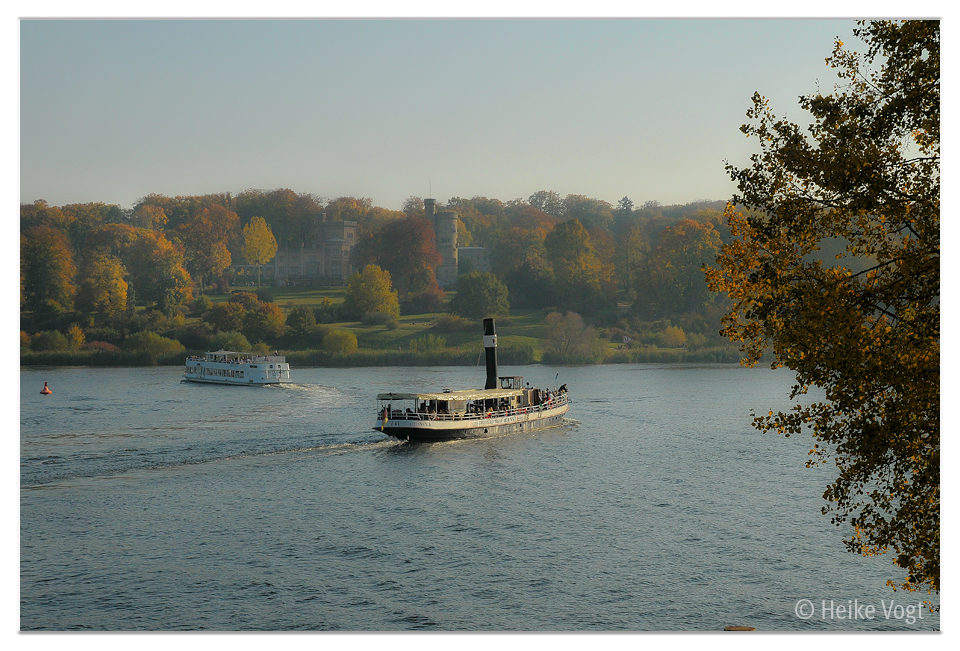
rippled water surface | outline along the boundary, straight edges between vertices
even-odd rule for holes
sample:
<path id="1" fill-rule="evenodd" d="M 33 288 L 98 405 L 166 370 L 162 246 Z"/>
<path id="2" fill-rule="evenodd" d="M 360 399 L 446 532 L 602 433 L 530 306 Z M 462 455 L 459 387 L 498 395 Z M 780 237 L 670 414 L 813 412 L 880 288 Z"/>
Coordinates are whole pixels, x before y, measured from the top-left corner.
<path id="1" fill-rule="evenodd" d="M 482 368 L 295 369 L 292 386 L 257 388 L 181 384 L 179 368 L 21 370 L 20 629 L 73 630 L 328 630 L 555 631 L 660 630 L 717 631 L 732 623 L 767 630 L 939 630 L 938 615 L 906 616 L 917 599 L 884 587 L 896 574 L 888 558 L 862 558 L 843 551 L 841 530 L 819 512 L 830 469 L 804 469 L 809 440 L 758 434 L 750 426 L 750 413 L 788 407 L 789 373 L 731 367 L 628 366 L 506 368 L 543 387 L 567 382 L 573 401 L 568 425 L 547 431 L 465 442 L 398 444 L 372 429 L 377 391 L 477 387 L 485 380 Z M 840 608 L 853 601 L 876 606 L 872 618 L 852 618 Z M 38 394 L 46 380 L 54 391 L 50 397 Z"/>

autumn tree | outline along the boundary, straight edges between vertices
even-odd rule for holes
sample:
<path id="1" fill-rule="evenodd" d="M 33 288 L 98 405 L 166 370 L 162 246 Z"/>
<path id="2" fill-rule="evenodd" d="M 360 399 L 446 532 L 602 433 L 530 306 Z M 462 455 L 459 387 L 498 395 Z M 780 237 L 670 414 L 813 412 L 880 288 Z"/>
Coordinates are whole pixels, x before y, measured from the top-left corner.
<path id="1" fill-rule="evenodd" d="M 243 229 L 243 256 L 249 263 L 257 265 L 257 286 L 261 287 L 261 265 L 271 260 L 276 254 L 278 248 L 276 240 L 269 226 L 262 217 L 254 216 L 251 220 Z"/>
<path id="2" fill-rule="evenodd" d="M 409 196 L 404 202 L 401 209 L 406 215 L 424 217 L 425 213 L 424 201 L 420 196 Z"/>
<path id="3" fill-rule="evenodd" d="M 544 245 L 546 237 L 558 222 L 556 218 L 529 205 L 515 207 L 511 218 L 498 237 L 489 247 L 492 267 L 497 274 L 504 275 L 531 259 L 545 259 L 546 253 Z"/>
<path id="4" fill-rule="evenodd" d="M 285 328 L 285 318 L 279 306 L 272 302 L 258 301 L 258 305 L 246 310 L 240 331 L 252 342 L 260 342 L 275 339 L 283 335 Z"/>
<path id="5" fill-rule="evenodd" d="M 212 305 L 210 309 L 202 315 L 202 319 L 216 332 L 241 332 L 249 341 L 258 342 L 277 338 L 283 335 L 285 327 L 285 319 L 279 307 L 274 303 L 260 300 L 256 295 L 250 292 L 233 292 L 227 302 Z"/>
<path id="6" fill-rule="evenodd" d="M 243 318 L 246 312 L 244 305 L 231 301 L 213 304 L 202 316 L 203 321 L 208 324 L 216 332 L 239 332 L 243 325 Z"/>
<path id="7" fill-rule="evenodd" d="M 583 195 L 568 194 L 564 201 L 564 219 L 576 219 L 589 230 L 596 228 L 608 229 L 613 225 L 614 219 L 613 207 L 608 202 Z"/>
<path id="8" fill-rule="evenodd" d="M 355 268 L 361 268 L 373 264 L 389 272 L 392 281 L 400 296 L 405 298 L 411 295 L 438 290 L 435 271 L 442 259 L 436 248 L 436 236 L 432 226 L 425 218 L 409 216 L 399 220 L 389 221 L 360 240 L 351 254 Z"/>
<path id="9" fill-rule="evenodd" d="M 542 190 L 536 192 L 528 198 L 529 204 L 535 208 L 543 212 L 558 218 L 564 217 L 566 207 L 563 200 L 557 192 Z"/>
<path id="10" fill-rule="evenodd" d="M 615 304 L 615 289 L 604 282 L 602 265 L 593 247 L 589 233 L 578 220 L 574 219 L 559 223 L 547 236 L 544 243 L 549 261 L 555 275 L 557 299 L 561 308 L 568 309 L 576 308 L 586 313 L 594 313 Z"/>
<path id="11" fill-rule="evenodd" d="M 392 288 L 390 273 L 375 265 L 367 265 L 362 272 L 353 274 L 349 279 L 343 306 L 344 313 L 355 318 L 361 318 L 369 312 L 388 314 L 396 318 L 400 313 L 398 295 Z"/>
<path id="12" fill-rule="evenodd" d="M 79 251 L 83 249 L 85 240 L 88 234 L 102 225 L 121 222 L 124 218 L 124 211 L 117 205 L 96 202 L 84 204 L 70 204 L 61 207 L 62 212 L 70 217 L 70 225 L 65 231 L 74 246 L 75 250 Z"/>
<path id="13" fill-rule="evenodd" d="M 324 210 L 324 214 L 326 221 L 350 221 L 363 222 L 366 214 L 372 207 L 372 200 L 368 198 L 342 197 L 338 198 L 328 202 Z"/>
<path id="14" fill-rule="evenodd" d="M 472 272 L 459 277 L 457 283 L 457 293 L 451 301 L 449 307 L 450 312 L 467 318 L 480 319 L 488 317 L 508 316 L 510 307 L 508 290 L 506 286 L 498 280 L 494 274 L 489 273 Z"/>
<path id="15" fill-rule="evenodd" d="M 132 221 L 132 225 L 149 230 L 163 230 L 168 220 L 167 216 L 163 208 L 154 204 L 143 204 L 133 210 Z"/>
<path id="16" fill-rule="evenodd" d="M 800 105 L 814 117 L 808 130 L 777 117 L 765 98 L 756 93 L 743 132 L 757 139 L 760 150 L 745 168 L 727 167 L 739 189 L 726 213 L 734 237 L 707 274 L 712 290 L 728 293 L 734 306 L 724 319 L 724 335 L 742 343 L 746 363 L 755 364 L 769 345 L 778 364 L 795 371 L 794 399 L 819 386 L 825 398 L 801 402 L 788 413 L 772 413 L 754 419 L 757 428 L 789 435 L 810 431 L 816 440 L 808 465 L 832 462 L 840 473 L 823 494 L 834 523 L 849 522 L 853 530 L 846 542 L 848 550 L 867 555 L 889 552 L 906 577 L 889 583 L 896 588 L 940 590 L 940 35 L 938 21 L 871 21 L 854 30 L 869 46 L 863 55 L 847 49 L 839 39 L 828 62 L 841 79 L 833 94 L 817 93 L 800 98 Z M 845 245 L 837 256 L 825 260 L 820 247 L 839 240 Z M 745 216 L 736 207 L 755 209 Z"/>
<path id="17" fill-rule="evenodd" d="M 184 265 L 183 249 L 169 241 L 162 233 L 138 229 L 137 239 L 130 245 L 126 265 L 129 275 L 129 281 L 137 293 L 138 298 L 145 303 L 154 303 L 161 312 L 170 313 L 174 308 L 187 302 L 192 298 L 192 280 Z"/>
<path id="18" fill-rule="evenodd" d="M 253 216 L 261 216 L 270 227 L 279 244 L 294 245 L 309 242 L 312 235 L 315 222 L 321 218 L 324 212 L 323 199 L 319 196 L 307 193 L 297 193 L 290 189 L 281 188 L 267 191 L 250 189 L 244 191 L 235 196 L 230 207 L 239 215 L 241 222 L 248 223 Z"/>
<path id="19" fill-rule="evenodd" d="M 76 302 L 78 308 L 90 312 L 100 312 L 112 317 L 118 317 L 126 312 L 127 306 L 128 284 L 125 279 L 126 271 L 121 261 L 114 256 L 95 250 L 88 255 L 82 264 L 78 279 Z"/>
<path id="20" fill-rule="evenodd" d="M 652 252 L 640 261 L 635 278 L 637 298 L 633 307 L 640 315 L 655 318 L 696 310 L 711 298 L 710 290 L 703 277 L 703 265 L 714 261 L 721 246 L 719 234 L 709 225 L 689 219 L 663 229 Z"/>
<path id="21" fill-rule="evenodd" d="M 176 229 L 176 238 L 183 248 L 186 268 L 200 284 L 201 289 L 214 280 L 231 265 L 232 258 L 229 248 L 239 233 L 239 218 L 237 214 L 221 205 L 214 204 L 199 210 Z"/>
<path id="22" fill-rule="evenodd" d="M 590 234 L 577 219 L 559 223 L 545 238 L 545 246 L 551 263 L 554 267 L 560 282 L 576 282 L 580 280 L 589 283 L 599 282 L 600 265 L 590 240 Z"/>
<path id="23" fill-rule="evenodd" d="M 49 206 L 45 200 L 38 200 L 30 204 L 20 204 L 20 229 L 22 233 L 38 226 L 45 226 L 53 228 L 66 234 L 75 218 L 71 214 L 66 214 L 58 207 Z"/>
<path id="24" fill-rule="evenodd" d="M 74 283 L 76 268 L 70 244 L 63 232 L 51 226 L 41 225 L 28 230 L 21 238 L 21 268 L 23 280 L 24 303 L 27 308 L 34 311 L 64 311 L 72 308 L 74 295 L 76 290 Z"/>
<path id="25" fill-rule="evenodd" d="M 552 312 L 546 316 L 545 324 L 547 339 L 544 357 L 544 361 L 548 363 L 583 363 L 592 361 L 597 353 L 597 338 L 595 329 L 585 323 L 580 315 L 574 312 L 568 312 L 564 314 L 557 312 Z"/>
<path id="26" fill-rule="evenodd" d="M 475 246 L 489 246 L 497 240 L 501 229 L 507 216 L 507 206 L 499 200 L 480 196 L 475 196 L 469 199 L 457 197 L 452 198 L 446 203 L 445 208 L 457 212 L 460 222 L 469 235 L 462 237 L 463 246 L 468 239 Z"/>
<path id="27" fill-rule="evenodd" d="M 132 221 L 137 222 L 140 217 L 144 216 L 143 209 L 147 206 L 154 206 L 148 211 L 155 216 L 160 216 L 156 209 L 160 209 L 166 219 L 162 229 L 171 233 L 180 229 L 196 215 L 205 209 L 217 206 L 233 212 L 236 201 L 229 193 L 169 197 L 157 194 L 151 194 L 136 200 L 132 210 Z M 136 225 L 147 228 L 143 222 Z M 159 227 L 155 221 L 154 228 Z"/>

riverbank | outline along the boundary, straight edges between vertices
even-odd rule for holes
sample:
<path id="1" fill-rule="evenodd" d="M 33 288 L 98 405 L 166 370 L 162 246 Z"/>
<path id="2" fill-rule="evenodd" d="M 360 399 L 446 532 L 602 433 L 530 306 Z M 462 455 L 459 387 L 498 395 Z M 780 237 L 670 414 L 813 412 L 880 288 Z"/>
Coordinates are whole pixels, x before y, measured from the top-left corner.
<path id="1" fill-rule="evenodd" d="M 286 320 L 296 308 L 311 308 L 319 318 L 317 324 L 288 323 L 281 335 L 271 337 L 239 332 L 219 333 L 203 320 L 200 310 L 163 317 L 154 312 L 138 311 L 136 323 L 118 324 L 105 321 L 78 327 L 69 332 L 21 332 L 21 366 L 74 366 L 107 367 L 181 366 L 186 356 L 219 349 L 280 351 L 294 367 L 474 366 L 482 352 L 479 321 L 469 321 L 441 313 L 407 314 L 388 324 L 363 321 L 324 320 L 330 316 L 323 306 L 339 306 L 343 303 L 342 288 L 278 288 L 264 291 L 263 299 L 273 300 Z M 557 332 L 559 325 L 548 323 L 550 310 L 518 309 L 498 319 L 499 353 L 503 365 L 555 364 L 698 363 L 736 363 L 741 359 L 737 346 L 716 336 L 720 325 L 710 325 L 706 318 L 644 321 L 626 315 L 615 324 L 597 328 L 581 325 L 578 330 Z M 230 295 L 205 296 L 213 303 L 223 303 Z M 353 345 L 342 345 L 344 339 L 355 338 Z M 342 335 L 333 342 L 327 340 L 330 334 Z M 131 342 L 132 337 L 140 337 L 143 341 Z"/>
<path id="2" fill-rule="evenodd" d="M 426 352 L 408 351 L 362 350 L 346 355 L 317 350 L 295 351 L 279 350 L 293 367 L 326 367 L 337 368 L 447 366 L 458 367 L 479 365 L 482 361 L 477 350 L 451 350 Z M 106 367 L 181 366 L 188 355 L 202 355 L 205 351 L 189 351 L 156 357 L 146 352 L 64 351 L 21 351 L 20 366 L 74 367 L 79 366 Z M 662 349 L 649 347 L 605 352 L 603 356 L 587 361 L 579 359 L 576 365 L 647 363 L 737 363 L 740 359 L 740 353 L 733 347 L 720 347 L 691 350 L 683 349 Z M 530 347 L 501 347 L 498 352 L 500 364 L 507 366 L 521 366 L 541 363 L 546 360 L 536 358 Z"/>

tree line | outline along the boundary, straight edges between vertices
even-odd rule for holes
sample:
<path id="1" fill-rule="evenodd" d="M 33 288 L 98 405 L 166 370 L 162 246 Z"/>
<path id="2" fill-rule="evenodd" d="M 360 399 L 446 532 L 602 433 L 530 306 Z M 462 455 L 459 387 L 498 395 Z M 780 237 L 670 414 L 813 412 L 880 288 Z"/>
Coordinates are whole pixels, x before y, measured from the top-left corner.
<path id="1" fill-rule="evenodd" d="M 131 324 L 138 306 L 168 319 L 189 309 L 200 295 L 229 292 L 228 268 L 238 262 L 260 266 L 272 260 L 279 246 L 298 247 L 311 241 L 317 221 L 355 221 L 359 237 L 351 255 L 359 284 L 367 266 L 389 274 L 389 292 L 396 292 L 397 307 L 385 311 L 396 315 L 448 311 L 470 318 L 509 314 L 510 308 L 577 312 L 592 324 L 636 335 L 644 323 L 674 321 L 689 332 L 715 337 L 722 305 L 707 289 L 701 266 L 714 260 L 727 232 L 723 223 L 723 202 L 705 201 L 667 207 L 652 201 L 636 206 L 625 196 L 616 205 L 586 196 L 539 191 L 527 198 L 508 201 L 484 197 L 453 197 L 436 208 L 458 213 L 459 245 L 486 247 L 493 273 L 478 273 L 464 260 L 453 301 L 437 283 L 435 271 L 441 260 L 432 226 L 424 217 L 424 200 L 409 196 L 399 212 L 379 207 L 366 198 L 344 197 L 330 200 L 285 189 L 171 197 L 150 193 L 128 209 L 102 203 L 51 206 L 42 200 L 21 205 L 21 330 L 31 333 L 52 329 L 66 330 L 71 324 Z M 360 319 L 367 313 L 350 300 L 337 316 Z"/>

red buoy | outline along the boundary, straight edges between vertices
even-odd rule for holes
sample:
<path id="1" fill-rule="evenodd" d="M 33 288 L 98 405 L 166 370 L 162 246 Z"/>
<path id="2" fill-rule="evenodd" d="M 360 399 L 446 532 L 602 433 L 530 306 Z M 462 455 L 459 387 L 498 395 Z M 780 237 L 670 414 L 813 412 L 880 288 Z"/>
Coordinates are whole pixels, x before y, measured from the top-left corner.
<path id="1" fill-rule="evenodd" d="M 47 385 L 47 382 L 44 382 L 44 386 L 40 393 L 43 395 L 48 395 L 52 394 L 52 392 Z"/>

